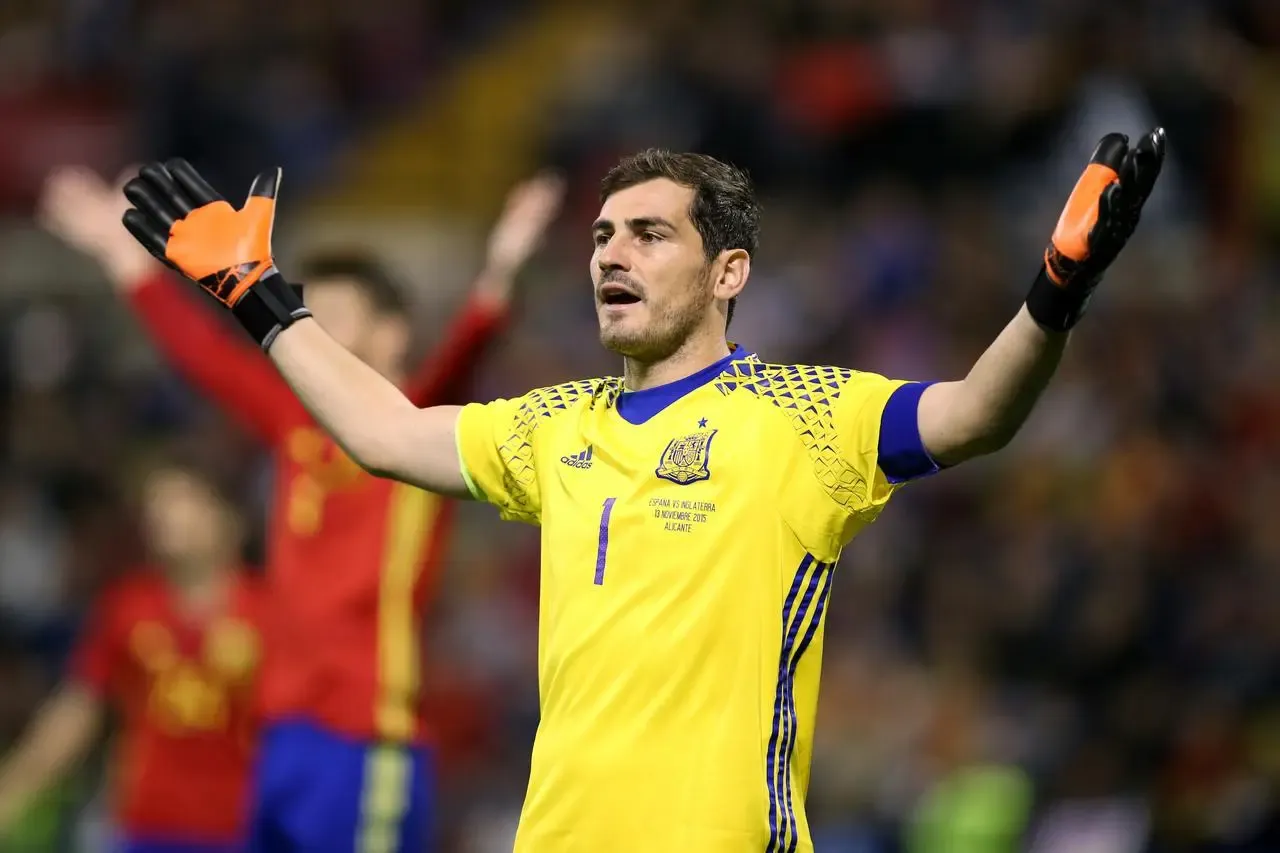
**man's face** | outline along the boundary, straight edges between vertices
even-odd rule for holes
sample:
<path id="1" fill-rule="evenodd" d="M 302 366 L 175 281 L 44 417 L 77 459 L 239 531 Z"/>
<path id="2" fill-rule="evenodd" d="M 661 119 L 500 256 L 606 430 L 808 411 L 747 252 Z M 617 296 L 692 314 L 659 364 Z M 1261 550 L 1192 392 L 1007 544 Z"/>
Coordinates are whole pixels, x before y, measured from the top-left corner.
<path id="1" fill-rule="evenodd" d="M 408 343 L 408 325 L 404 318 L 380 313 L 358 283 L 345 278 L 331 278 L 308 282 L 304 289 L 304 302 L 316 320 L 335 341 L 384 375 L 390 375 L 398 369 Z"/>
<path id="2" fill-rule="evenodd" d="M 149 476 L 144 488 L 142 513 L 145 533 L 149 550 L 171 570 L 180 570 L 194 565 L 207 567 L 228 551 L 228 539 L 235 539 L 231 510 L 210 486 L 199 477 L 179 469 L 160 469 Z"/>
<path id="3" fill-rule="evenodd" d="M 595 246 L 591 266 L 602 344 L 611 351 L 646 362 L 658 361 L 676 352 L 702 322 L 706 322 L 713 301 L 710 271 L 702 240 L 689 215 L 695 191 L 665 179 L 656 179 L 620 190 L 605 200 L 593 230 Z"/>

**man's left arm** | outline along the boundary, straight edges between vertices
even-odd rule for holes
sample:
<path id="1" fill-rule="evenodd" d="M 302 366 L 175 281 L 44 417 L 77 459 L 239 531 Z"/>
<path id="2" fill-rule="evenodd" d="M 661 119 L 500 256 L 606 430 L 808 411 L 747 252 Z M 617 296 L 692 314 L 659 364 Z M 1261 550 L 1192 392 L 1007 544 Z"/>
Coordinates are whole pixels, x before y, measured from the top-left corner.
<path id="1" fill-rule="evenodd" d="M 474 284 L 468 302 L 446 333 L 444 340 L 426 360 L 407 384 L 405 394 L 414 404 L 421 407 L 467 402 L 461 398 L 486 350 L 506 325 L 517 276 L 541 244 L 551 223 L 559 212 L 564 192 L 564 180 L 551 173 L 541 173 L 519 184 L 508 196 L 502 213 L 489 236 L 485 268 Z"/>
<path id="2" fill-rule="evenodd" d="M 505 326 L 509 315 L 507 304 L 487 299 L 479 295 L 472 295 L 446 331 L 443 341 L 427 356 L 405 387 L 405 395 L 416 405 L 420 407 L 442 404 L 457 404 L 463 402 L 460 398 L 468 385 L 486 350 Z"/>
<path id="3" fill-rule="evenodd" d="M 1000 449 L 1009 443 L 1024 423 L 1059 364 L 1073 326 L 1080 320 L 1101 277 L 1131 236 L 1160 171 L 1165 151 L 1164 129 L 1156 128 L 1130 148 L 1126 136 L 1112 133 L 1102 139 L 1067 202 L 1046 251 L 1042 267 L 1022 308 L 975 364 L 964 380 L 931 384 L 920 395 L 917 414 L 920 439 L 932 458 L 943 468 Z"/>

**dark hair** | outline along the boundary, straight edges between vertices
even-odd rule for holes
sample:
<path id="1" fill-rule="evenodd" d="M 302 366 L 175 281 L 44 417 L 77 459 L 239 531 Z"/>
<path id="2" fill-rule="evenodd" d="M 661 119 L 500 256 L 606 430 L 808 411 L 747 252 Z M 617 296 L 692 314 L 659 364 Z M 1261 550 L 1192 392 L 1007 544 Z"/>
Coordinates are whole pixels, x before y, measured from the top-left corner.
<path id="1" fill-rule="evenodd" d="M 676 153 L 659 149 L 648 149 L 623 159 L 606 174 L 601 183 L 601 202 L 622 189 L 662 178 L 695 191 L 689 215 L 704 244 L 708 262 L 727 249 L 744 249 L 750 256 L 755 254 L 759 241 L 760 206 L 750 179 L 745 171 L 707 155 L 695 153 Z M 729 301 L 726 326 L 731 322 L 737 297 Z"/>
<path id="2" fill-rule="evenodd" d="M 408 306 L 402 290 L 387 269 L 366 252 L 355 249 L 322 252 L 305 258 L 298 266 L 305 293 L 306 283 L 330 279 L 345 279 L 351 281 L 370 302 L 377 313 L 385 315 L 408 316 Z"/>
<path id="3" fill-rule="evenodd" d="M 228 506 L 235 506 L 236 487 L 234 466 L 230 466 L 213 451 L 199 444 L 192 438 L 170 440 L 143 453 L 135 469 L 134 488 L 135 500 L 141 498 L 146 483 L 153 475 L 164 472 L 184 475 L 206 487 L 221 502 Z"/>

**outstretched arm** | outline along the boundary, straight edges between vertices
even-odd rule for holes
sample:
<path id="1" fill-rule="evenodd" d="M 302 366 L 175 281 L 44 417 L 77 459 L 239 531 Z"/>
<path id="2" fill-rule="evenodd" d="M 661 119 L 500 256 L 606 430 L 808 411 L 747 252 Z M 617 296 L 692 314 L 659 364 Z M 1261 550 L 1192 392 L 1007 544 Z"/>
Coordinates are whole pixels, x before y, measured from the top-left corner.
<path id="1" fill-rule="evenodd" d="M 1024 306 L 974 365 L 964 380 L 931 384 L 921 395 L 918 412 L 921 439 L 933 458 L 944 467 L 1001 449 L 1010 442 L 1025 421 L 1055 372 L 1066 346 L 1069 333 L 1048 331 L 1037 324 Z"/>
<path id="2" fill-rule="evenodd" d="M 1071 329 L 1079 319 L 1102 275 L 1132 234 L 1161 168 L 1165 149 L 1164 130 L 1156 129 L 1130 147 L 1126 137 L 1114 133 L 1103 138 L 1067 202 L 1045 254 L 1044 264 L 1022 308 L 961 381 L 932 384 L 922 393 L 918 410 L 920 437 L 937 463 L 946 466 L 1003 448 L 1019 430 L 1053 375 L 1064 352 Z"/>
<path id="3" fill-rule="evenodd" d="M 523 182 L 508 195 L 504 209 L 489 237 L 485 267 L 474 283 L 467 304 L 451 325 L 443 341 L 428 358 L 406 388 L 408 397 L 419 406 L 460 402 L 485 352 L 506 324 L 517 276 L 542 241 L 547 229 L 559 211 L 563 195 L 563 181 L 556 175 L 544 173 Z"/>
<path id="4" fill-rule="evenodd" d="M 334 341 L 313 319 L 304 317 L 279 333 L 269 349 L 270 357 L 304 406 L 354 461 L 373 474 L 417 485 L 430 491 L 461 498 L 470 497 L 458 455 L 455 430 L 460 408 L 452 405 L 419 409 L 394 385 Z"/>
<path id="5" fill-rule="evenodd" d="M 102 727 L 104 708 L 102 701 L 92 690 L 75 684 L 70 684 L 59 689 L 38 713 L 21 739 L 0 765 L 0 833 L 10 826 L 42 792 L 53 785 L 86 754 Z"/>
<path id="6" fill-rule="evenodd" d="M 234 208 L 184 160 L 147 164 L 123 189 L 132 206 L 122 217 L 126 228 L 150 253 L 189 278 L 229 309 L 260 348 L 266 350 L 295 394 L 354 461 L 375 474 L 408 482 L 436 492 L 464 496 L 468 494 L 455 443 L 456 408 L 418 409 L 398 388 L 339 345 L 311 318 L 298 293 L 279 274 L 272 258 L 271 237 L 280 178 L 279 169 L 257 176 L 241 209 Z M 235 368 L 229 368 L 227 381 L 236 382 Z"/>
<path id="7" fill-rule="evenodd" d="M 492 302 L 473 294 L 449 326 L 444 338 L 422 363 L 406 385 L 405 394 L 415 405 L 424 406 L 436 403 L 460 403 L 486 351 L 506 324 L 509 315 L 506 305 Z"/>
<path id="8" fill-rule="evenodd" d="M 166 359 L 191 383 L 206 394 L 225 412 L 269 446 L 278 445 L 291 428 L 303 420 L 303 411 L 261 352 L 238 337 L 234 328 L 226 328 L 209 313 L 209 309 L 196 303 L 193 294 L 183 293 L 167 273 L 157 270 L 157 274 L 128 286 L 129 303 Z"/>

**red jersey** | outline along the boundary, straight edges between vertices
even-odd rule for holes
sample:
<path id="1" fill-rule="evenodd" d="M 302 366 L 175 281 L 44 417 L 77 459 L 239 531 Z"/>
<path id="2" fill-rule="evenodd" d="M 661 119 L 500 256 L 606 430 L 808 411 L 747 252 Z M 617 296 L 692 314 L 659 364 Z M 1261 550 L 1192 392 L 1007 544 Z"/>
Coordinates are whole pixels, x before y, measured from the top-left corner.
<path id="1" fill-rule="evenodd" d="M 263 612 L 261 590 L 254 580 L 238 573 L 224 612 L 201 622 L 183 613 L 176 590 L 159 574 L 147 572 L 125 578 L 103 596 L 76 651 L 72 669 L 75 679 L 102 697 L 118 712 L 121 726 L 114 753 L 113 805 L 119 827 L 130 835 L 223 843 L 243 837 L 252 760 L 254 687 L 261 658 L 260 619 Z"/>
<path id="2" fill-rule="evenodd" d="M 360 739 L 402 742 L 423 739 L 420 654 L 423 641 L 422 620 L 451 524 L 452 505 L 437 495 L 364 473 L 316 424 L 269 361 L 256 347 L 223 328 L 183 290 L 160 274 L 134 289 L 133 305 L 162 350 L 184 375 L 275 450 L 275 473 L 267 556 L 271 602 L 266 665 L 262 685 L 262 707 L 267 720 L 306 719 L 333 731 Z M 474 298 L 453 324 L 442 345 L 404 390 L 419 407 L 453 402 L 463 380 L 505 318 L 505 311 Z"/>

